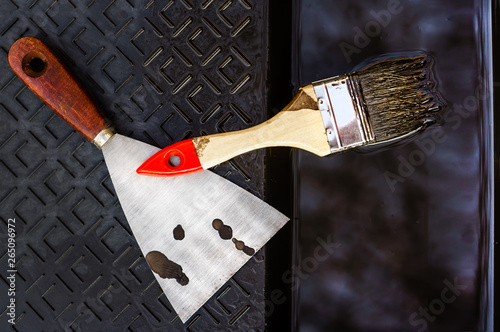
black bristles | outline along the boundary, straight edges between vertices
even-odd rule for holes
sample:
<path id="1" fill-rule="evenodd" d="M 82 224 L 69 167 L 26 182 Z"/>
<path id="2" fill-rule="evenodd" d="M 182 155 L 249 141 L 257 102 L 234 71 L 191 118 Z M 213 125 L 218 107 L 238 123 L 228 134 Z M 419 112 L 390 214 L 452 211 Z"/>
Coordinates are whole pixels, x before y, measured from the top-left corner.
<path id="1" fill-rule="evenodd" d="M 422 127 L 432 120 L 432 113 L 438 111 L 441 107 L 433 94 L 434 83 L 430 77 L 428 62 L 425 56 L 412 57 L 380 61 L 358 72 L 362 91 L 372 128 L 377 142 L 388 140 L 407 134 Z"/>

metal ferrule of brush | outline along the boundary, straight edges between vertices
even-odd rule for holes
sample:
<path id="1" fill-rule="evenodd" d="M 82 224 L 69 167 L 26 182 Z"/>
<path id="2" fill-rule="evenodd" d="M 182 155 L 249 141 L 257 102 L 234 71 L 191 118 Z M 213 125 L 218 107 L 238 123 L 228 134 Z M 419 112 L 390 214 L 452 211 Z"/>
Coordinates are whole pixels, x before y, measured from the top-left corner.
<path id="1" fill-rule="evenodd" d="M 314 90 L 316 95 L 324 124 L 327 137 L 332 153 L 338 152 L 353 147 L 365 145 L 371 142 L 375 139 L 366 108 L 361 90 L 358 75 L 347 74 L 319 81 L 313 83 Z"/>

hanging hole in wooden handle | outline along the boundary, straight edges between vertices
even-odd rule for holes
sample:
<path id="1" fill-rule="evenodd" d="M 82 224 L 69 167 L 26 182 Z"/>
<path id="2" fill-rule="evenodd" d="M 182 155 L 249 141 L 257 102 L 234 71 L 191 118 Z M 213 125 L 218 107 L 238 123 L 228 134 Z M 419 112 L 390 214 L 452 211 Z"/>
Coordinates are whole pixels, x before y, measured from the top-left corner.
<path id="1" fill-rule="evenodd" d="M 23 58 L 22 63 L 22 69 L 25 74 L 31 77 L 36 78 L 42 76 L 46 72 L 47 68 L 47 60 L 45 56 L 38 52 L 34 51 L 29 53 Z"/>

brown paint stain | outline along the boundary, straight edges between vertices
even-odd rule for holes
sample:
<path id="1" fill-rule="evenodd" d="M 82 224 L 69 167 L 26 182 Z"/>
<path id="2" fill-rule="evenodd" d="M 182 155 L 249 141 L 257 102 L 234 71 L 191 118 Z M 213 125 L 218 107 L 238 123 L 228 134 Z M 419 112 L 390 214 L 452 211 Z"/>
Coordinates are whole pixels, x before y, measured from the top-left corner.
<path id="1" fill-rule="evenodd" d="M 212 225 L 214 229 L 218 231 L 220 237 L 225 240 L 228 240 L 232 238 L 232 241 L 235 245 L 236 249 L 242 251 L 246 254 L 250 256 L 252 256 L 255 254 L 255 250 L 253 248 L 246 246 L 244 242 L 231 237 L 233 234 L 231 227 L 223 224 L 225 223 L 222 220 L 217 218 L 213 220 Z"/>
<path id="2" fill-rule="evenodd" d="M 299 111 L 304 109 L 319 110 L 319 105 L 314 93 L 313 87 L 314 86 L 310 85 L 305 87 L 300 88 L 297 94 L 283 110 L 290 111 Z"/>
<path id="3" fill-rule="evenodd" d="M 233 238 L 232 241 L 235 245 L 236 249 L 243 251 L 246 254 L 250 256 L 252 256 L 255 254 L 255 250 L 253 248 L 246 246 L 244 242 Z"/>
<path id="4" fill-rule="evenodd" d="M 173 235 L 175 240 L 180 240 L 184 239 L 185 235 L 185 232 L 181 225 L 177 225 L 174 229 L 173 231 Z"/>
<path id="5" fill-rule="evenodd" d="M 233 234 L 232 229 L 230 226 L 224 225 L 223 221 L 219 219 L 214 219 L 212 224 L 213 228 L 219 232 L 219 235 L 222 239 L 227 240 L 231 239 Z"/>
<path id="6" fill-rule="evenodd" d="M 203 155 L 204 150 L 210 141 L 210 139 L 205 137 L 195 137 L 197 138 L 193 138 L 193 141 L 195 148 L 196 153 L 198 157 L 202 157 Z"/>
<path id="7" fill-rule="evenodd" d="M 246 246 L 243 248 L 243 252 L 248 255 L 251 256 L 253 256 L 255 253 L 255 249 L 254 249 L 250 247 Z"/>
<path id="8" fill-rule="evenodd" d="M 175 279 L 179 284 L 183 286 L 188 285 L 189 281 L 188 277 L 184 274 L 180 265 L 170 260 L 162 253 L 158 251 L 150 251 L 146 256 L 146 260 L 153 271 L 158 274 L 161 278 L 166 279 Z"/>

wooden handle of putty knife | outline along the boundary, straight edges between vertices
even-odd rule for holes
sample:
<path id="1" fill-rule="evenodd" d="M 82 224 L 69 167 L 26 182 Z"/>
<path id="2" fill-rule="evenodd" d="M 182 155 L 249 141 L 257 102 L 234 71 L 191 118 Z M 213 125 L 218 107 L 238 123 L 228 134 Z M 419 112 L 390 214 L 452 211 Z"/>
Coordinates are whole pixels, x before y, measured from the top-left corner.
<path id="1" fill-rule="evenodd" d="M 88 94 L 67 69 L 58 57 L 41 41 L 32 37 L 25 37 L 16 41 L 9 49 L 8 60 L 12 69 L 31 90 L 55 112 L 88 140 L 99 146 L 96 142 L 98 136 L 110 126 Z"/>
<path id="2" fill-rule="evenodd" d="M 324 156 L 331 153 L 317 99 L 313 86 L 309 85 L 300 89 L 297 95 L 285 108 L 272 118 L 262 124 L 243 130 L 199 137 L 182 141 L 165 148 L 147 160 L 136 172 L 140 174 L 154 176 L 173 176 L 191 173 L 210 168 L 241 154 L 260 148 L 279 146 L 292 147 L 307 150 L 320 156 Z"/>

